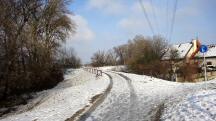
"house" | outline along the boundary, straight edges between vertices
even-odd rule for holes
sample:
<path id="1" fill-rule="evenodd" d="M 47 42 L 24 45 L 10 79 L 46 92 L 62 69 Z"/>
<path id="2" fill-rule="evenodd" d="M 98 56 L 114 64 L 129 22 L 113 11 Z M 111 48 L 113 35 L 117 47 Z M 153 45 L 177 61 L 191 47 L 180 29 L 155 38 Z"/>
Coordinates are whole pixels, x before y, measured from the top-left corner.
<path id="1" fill-rule="evenodd" d="M 194 61 L 198 60 L 200 64 L 201 63 L 202 63 L 204 55 L 199 50 L 199 48 L 201 44 L 198 40 L 192 40 L 192 42 L 185 43 L 172 45 L 168 48 L 165 54 L 163 55 L 162 60 L 165 61 L 169 61 L 170 59 L 171 50 L 174 49 L 178 51 L 179 57 L 176 59 L 184 61 L 187 63 L 190 61 Z M 206 45 L 208 46 L 208 50 L 205 54 L 205 58 L 206 58 L 207 65 L 212 65 L 216 66 L 216 44 L 212 44 L 210 45 Z"/>
<path id="2" fill-rule="evenodd" d="M 194 39 L 194 40 L 190 41 L 192 42 L 178 44 L 172 45 L 168 48 L 165 54 L 164 55 L 163 54 L 162 61 L 167 61 L 171 62 L 172 66 L 171 65 L 173 73 L 177 75 L 177 72 L 175 71 L 179 69 L 178 67 L 180 67 L 184 64 L 189 64 L 189 65 L 193 64 L 197 64 L 202 70 L 203 64 L 203 57 L 204 57 L 203 53 L 199 52 L 199 51 L 201 44 L 199 41 Z M 205 57 L 207 65 L 207 69 L 209 77 L 213 77 L 213 75 L 216 79 L 216 44 L 211 44 L 213 45 L 206 45 L 208 46 L 208 50 L 205 54 Z M 172 49 L 177 51 L 179 56 L 173 60 L 174 59 L 170 59 L 171 57 L 171 51 Z M 200 74 L 199 78 L 200 77 L 202 76 L 201 72 L 199 72 Z M 177 80 L 177 76 L 176 75 L 175 80 Z M 198 73 L 197 74 L 198 76 Z"/>
<path id="3" fill-rule="evenodd" d="M 172 45 L 168 48 L 166 52 L 162 58 L 162 60 L 167 61 L 165 60 L 170 60 L 171 52 L 171 50 L 177 50 L 177 51 L 179 55 L 180 56 L 176 59 L 181 60 L 183 60 L 188 61 L 188 60 L 193 58 L 199 50 L 200 42 L 197 40 L 192 40 L 192 42 L 186 43 L 184 43 Z"/>

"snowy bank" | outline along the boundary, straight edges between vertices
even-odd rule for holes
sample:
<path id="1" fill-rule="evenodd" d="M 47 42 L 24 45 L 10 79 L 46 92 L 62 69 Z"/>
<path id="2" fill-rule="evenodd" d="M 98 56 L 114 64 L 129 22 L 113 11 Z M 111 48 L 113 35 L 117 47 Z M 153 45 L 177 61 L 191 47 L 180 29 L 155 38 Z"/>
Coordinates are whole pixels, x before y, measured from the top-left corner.
<path id="1" fill-rule="evenodd" d="M 43 98 L 34 108 L 26 111 L 9 116 L 1 120 L 2 121 L 55 121 L 63 121 L 71 117 L 79 111 L 86 107 L 91 105 L 92 99 L 94 96 L 99 95 L 105 91 L 109 84 L 109 78 L 105 75 L 101 77 L 97 77 L 97 78 L 92 74 L 81 69 L 77 69 L 79 70 L 72 70 L 65 75 L 65 80 L 57 85 L 55 88 L 48 90 L 43 91 L 38 93 L 39 97 L 42 96 Z"/>
<path id="2" fill-rule="evenodd" d="M 121 65 L 117 66 L 109 66 L 99 67 L 97 68 L 103 71 L 118 71 L 116 72 L 126 71 L 127 70 L 127 66 L 125 65 Z"/>
<path id="3" fill-rule="evenodd" d="M 187 96 L 183 97 L 181 101 L 176 104 L 170 106 L 164 110 L 164 113 L 161 119 L 164 121 L 215 121 L 216 119 L 216 90 L 204 90 L 188 94 Z"/>

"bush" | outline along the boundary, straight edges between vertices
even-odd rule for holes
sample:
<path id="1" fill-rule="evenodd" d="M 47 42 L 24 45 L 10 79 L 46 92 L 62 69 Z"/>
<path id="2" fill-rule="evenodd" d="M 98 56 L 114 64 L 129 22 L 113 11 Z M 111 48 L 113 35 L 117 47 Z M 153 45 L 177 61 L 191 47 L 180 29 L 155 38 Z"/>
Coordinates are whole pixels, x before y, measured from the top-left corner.
<path id="1" fill-rule="evenodd" d="M 199 66 L 197 63 L 185 63 L 181 66 L 180 67 L 178 71 L 179 74 L 183 77 L 183 81 L 186 82 L 194 82 L 197 77 L 195 77 L 195 74 L 199 73 L 199 69 L 200 71 Z"/>

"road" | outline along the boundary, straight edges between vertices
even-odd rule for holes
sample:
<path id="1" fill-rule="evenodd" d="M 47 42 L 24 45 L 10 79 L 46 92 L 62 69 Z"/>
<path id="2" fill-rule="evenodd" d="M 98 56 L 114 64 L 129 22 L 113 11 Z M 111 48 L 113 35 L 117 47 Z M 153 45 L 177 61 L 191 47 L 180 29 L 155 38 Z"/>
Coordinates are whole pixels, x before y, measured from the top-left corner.
<path id="1" fill-rule="evenodd" d="M 144 100 L 142 96 L 138 96 L 132 83 L 132 80 L 128 77 L 122 74 L 115 73 L 109 72 L 108 75 L 112 76 L 113 85 L 111 90 L 104 101 L 93 111 L 84 116 L 79 120 L 82 121 L 131 121 L 140 121 L 140 120 L 144 121 L 151 120 L 156 120 L 155 115 L 157 115 L 159 110 L 158 107 L 160 106 L 156 106 L 154 105 L 159 103 L 155 100 L 154 101 L 154 96 L 146 96 Z"/>

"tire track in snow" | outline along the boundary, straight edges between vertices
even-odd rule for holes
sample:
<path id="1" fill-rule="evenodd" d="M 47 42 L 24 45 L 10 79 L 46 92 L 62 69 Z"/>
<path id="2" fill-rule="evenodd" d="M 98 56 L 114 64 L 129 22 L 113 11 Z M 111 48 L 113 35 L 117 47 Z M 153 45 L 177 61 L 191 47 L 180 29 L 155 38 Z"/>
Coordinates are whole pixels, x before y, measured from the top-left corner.
<path id="1" fill-rule="evenodd" d="M 86 117 L 82 121 L 86 120 L 87 121 L 132 121 L 134 120 L 130 120 L 130 109 L 131 105 L 130 100 L 130 91 L 129 86 L 126 79 L 115 73 L 109 73 L 113 80 L 113 87 L 105 100 L 92 112 Z"/>
<path id="2" fill-rule="evenodd" d="M 118 73 L 117 72 L 118 75 L 124 78 L 127 82 L 128 86 L 130 90 L 130 104 L 129 113 L 129 117 L 128 121 L 134 121 L 135 118 L 136 120 L 136 113 L 138 113 L 136 110 L 136 108 L 139 103 L 138 102 L 137 96 L 135 92 L 134 88 L 132 84 L 132 80 L 128 77 L 122 74 Z"/>
<path id="3" fill-rule="evenodd" d="M 104 72 L 103 73 L 105 74 L 109 77 L 110 81 L 110 83 L 108 87 L 105 92 L 98 97 L 94 103 L 93 101 L 93 105 L 82 115 L 80 117 L 78 120 L 80 121 L 84 121 L 89 117 L 90 117 L 92 112 L 105 100 L 107 96 L 110 92 L 112 88 L 113 84 L 113 81 L 112 76 Z"/>

